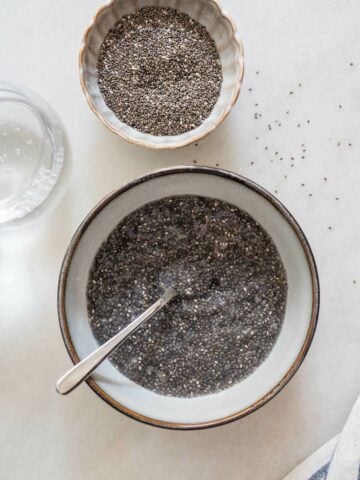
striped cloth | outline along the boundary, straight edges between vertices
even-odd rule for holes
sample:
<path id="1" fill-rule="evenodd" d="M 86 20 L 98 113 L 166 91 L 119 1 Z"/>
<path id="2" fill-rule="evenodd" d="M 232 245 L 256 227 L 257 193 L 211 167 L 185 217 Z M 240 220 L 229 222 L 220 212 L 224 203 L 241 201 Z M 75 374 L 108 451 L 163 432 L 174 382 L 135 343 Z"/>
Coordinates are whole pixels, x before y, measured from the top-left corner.
<path id="1" fill-rule="evenodd" d="M 314 453 L 285 477 L 284 480 L 360 480 L 360 396 L 354 406 L 343 430 L 337 437 L 335 437 Z"/>

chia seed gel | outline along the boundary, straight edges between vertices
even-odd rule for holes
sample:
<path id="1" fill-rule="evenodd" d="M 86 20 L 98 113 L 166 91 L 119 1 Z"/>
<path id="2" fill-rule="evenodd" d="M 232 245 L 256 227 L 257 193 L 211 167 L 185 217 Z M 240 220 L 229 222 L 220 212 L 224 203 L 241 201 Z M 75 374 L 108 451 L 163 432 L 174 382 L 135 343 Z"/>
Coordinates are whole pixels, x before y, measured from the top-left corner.
<path id="1" fill-rule="evenodd" d="M 210 114 L 219 96 L 222 82 L 222 72 L 220 58 L 214 42 L 204 27 L 184 13 L 171 8 L 145 7 L 138 11 L 124 16 L 108 32 L 101 47 L 97 65 L 99 87 L 106 104 L 120 120 L 140 131 L 158 136 L 163 135 L 177 135 L 198 127 Z"/>
<path id="2" fill-rule="evenodd" d="M 88 310 L 91 327 L 98 342 L 102 344 L 146 309 L 171 285 L 179 292 L 178 296 L 125 341 L 112 355 L 110 360 L 125 376 L 146 388 L 164 395 L 188 397 L 212 393 L 227 388 L 248 376 L 262 363 L 272 349 L 281 329 L 285 312 L 287 293 L 286 274 L 278 252 L 270 236 L 249 214 L 226 202 L 199 196 L 186 195 L 170 197 L 146 204 L 123 219 L 108 237 L 97 252 L 90 272 L 87 289 Z"/>

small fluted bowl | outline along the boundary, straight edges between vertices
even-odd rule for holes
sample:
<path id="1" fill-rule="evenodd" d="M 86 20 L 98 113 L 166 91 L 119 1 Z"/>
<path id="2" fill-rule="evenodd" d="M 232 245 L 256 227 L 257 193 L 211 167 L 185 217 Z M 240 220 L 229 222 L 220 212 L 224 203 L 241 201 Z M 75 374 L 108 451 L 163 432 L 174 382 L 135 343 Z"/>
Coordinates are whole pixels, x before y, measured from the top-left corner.
<path id="1" fill-rule="evenodd" d="M 217 127 L 228 114 L 238 98 L 244 71 L 243 48 L 241 41 L 237 36 L 235 24 L 224 12 L 216 0 L 138 0 L 134 1 L 126 0 L 112 0 L 98 11 L 84 35 L 79 60 L 81 86 L 91 109 L 105 126 L 129 142 L 150 148 L 159 149 L 174 149 L 188 145 L 203 138 Z M 214 41 L 221 60 L 223 80 L 220 95 L 210 115 L 201 125 L 194 129 L 178 135 L 168 136 L 157 136 L 140 132 L 120 120 L 106 104 L 98 86 L 97 65 L 98 57 L 101 46 L 107 33 L 121 17 L 150 5 L 161 7 L 171 7 L 187 14 L 193 19 L 204 25 Z"/>

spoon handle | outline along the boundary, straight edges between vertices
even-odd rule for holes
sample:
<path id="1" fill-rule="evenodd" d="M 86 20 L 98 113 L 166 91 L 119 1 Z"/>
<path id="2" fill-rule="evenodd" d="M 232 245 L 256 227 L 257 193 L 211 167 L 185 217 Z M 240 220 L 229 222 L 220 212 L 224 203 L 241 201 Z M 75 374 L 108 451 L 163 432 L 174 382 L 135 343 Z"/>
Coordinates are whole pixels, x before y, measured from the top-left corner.
<path id="1" fill-rule="evenodd" d="M 58 381 L 56 385 L 57 392 L 61 394 L 66 394 L 70 392 L 82 382 L 113 352 L 116 347 L 132 333 L 144 322 L 149 319 L 168 303 L 177 293 L 173 287 L 169 287 L 157 301 L 138 317 L 118 333 L 81 361 L 75 365 L 62 377 Z"/>

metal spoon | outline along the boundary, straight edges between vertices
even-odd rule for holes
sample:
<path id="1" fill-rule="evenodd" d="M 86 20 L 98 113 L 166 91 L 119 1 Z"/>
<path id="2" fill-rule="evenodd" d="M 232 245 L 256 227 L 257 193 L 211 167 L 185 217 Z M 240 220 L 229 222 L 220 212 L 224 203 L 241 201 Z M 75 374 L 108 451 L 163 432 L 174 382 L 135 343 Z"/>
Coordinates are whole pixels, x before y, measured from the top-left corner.
<path id="1" fill-rule="evenodd" d="M 74 389 L 88 377 L 114 350 L 119 344 L 123 341 L 141 325 L 155 314 L 167 304 L 177 293 L 173 287 L 169 287 L 159 299 L 143 313 L 118 333 L 92 353 L 73 367 L 62 377 L 58 381 L 56 385 L 57 392 L 61 394 L 66 394 L 70 392 Z"/>

